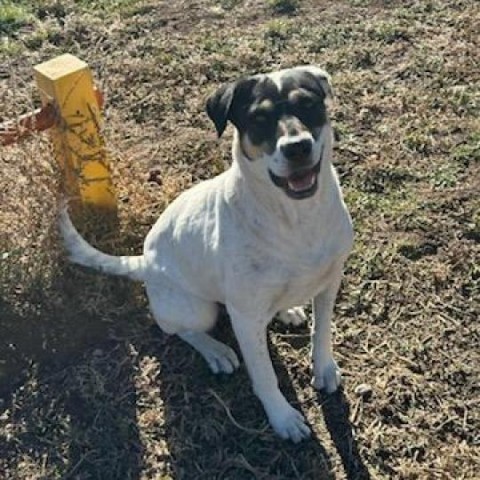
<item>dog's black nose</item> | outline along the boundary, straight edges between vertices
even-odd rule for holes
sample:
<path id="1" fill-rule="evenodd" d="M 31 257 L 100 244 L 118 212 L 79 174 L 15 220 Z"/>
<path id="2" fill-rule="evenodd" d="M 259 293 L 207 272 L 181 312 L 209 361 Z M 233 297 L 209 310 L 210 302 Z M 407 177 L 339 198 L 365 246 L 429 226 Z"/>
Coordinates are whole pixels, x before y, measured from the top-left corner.
<path id="1" fill-rule="evenodd" d="M 287 159 L 292 160 L 299 160 L 303 159 L 311 154 L 312 150 L 312 144 L 311 140 L 307 139 L 302 139 L 302 140 L 294 142 L 287 143 L 281 146 L 281 150 Z"/>

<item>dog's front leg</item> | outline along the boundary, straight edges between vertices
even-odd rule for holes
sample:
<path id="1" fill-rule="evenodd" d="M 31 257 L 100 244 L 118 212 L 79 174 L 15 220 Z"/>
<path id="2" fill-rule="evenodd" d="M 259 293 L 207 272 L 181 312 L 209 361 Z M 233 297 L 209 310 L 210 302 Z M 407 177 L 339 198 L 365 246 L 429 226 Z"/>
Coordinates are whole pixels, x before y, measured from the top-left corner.
<path id="1" fill-rule="evenodd" d="M 253 385 L 253 390 L 262 403 L 271 425 L 277 434 L 286 439 L 290 439 L 296 443 L 310 435 L 310 430 L 301 414 L 289 404 L 279 389 L 277 379 L 268 350 L 266 330 L 266 325 L 265 321 L 254 322 L 242 315 L 229 310 L 234 330 L 249 374 Z"/>
<path id="2" fill-rule="evenodd" d="M 331 329 L 331 320 L 333 313 L 336 298 L 341 281 L 342 273 L 342 269 L 338 269 L 332 277 L 331 281 L 325 290 L 316 296 L 313 300 L 313 314 L 314 320 L 312 336 L 312 355 L 314 375 L 312 382 L 313 386 L 317 389 L 324 389 L 327 393 L 331 393 L 337 390 L 341 382 L 341 378 L 339 369 L 333 357 Z"/>

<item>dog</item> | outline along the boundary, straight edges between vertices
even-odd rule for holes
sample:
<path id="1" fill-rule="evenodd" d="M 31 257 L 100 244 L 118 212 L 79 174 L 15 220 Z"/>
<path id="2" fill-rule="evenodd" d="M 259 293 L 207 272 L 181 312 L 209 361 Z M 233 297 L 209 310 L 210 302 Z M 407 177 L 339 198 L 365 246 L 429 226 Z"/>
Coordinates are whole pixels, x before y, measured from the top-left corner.
<path id="1" fill-rule="evenodd" d="M 333 95 L 329 75 L 317 66 L 303 66 L 244 78 L 220 87 L 207 101 L 207 112 L 220 138 L 230 122 L 235 128 L 232 149 L 233 163 L 228 170 L 185 191 L 168 206 L 146 237 L 142 255 L 117 257 L 104 254 L 87 243 L 74 228 L 65 209 L 60 215 L 60 229 L 70 258 L 73 262 L 111 274 L 124 275 L 144 282 L 153 318 L 164 332 L 178 335 L 204 357 L 213 373 L 231 373 L 239 367 L 239 359 L 233 349 L 215 339 L 207 333 L 215 324 L 220 306 L 225 305 L 255 392 L 262 404 L 271 425 L 279 436 L 297 443 L 312 434 L 302 414 L 291 406 L 280 391 L 268 349 L 266 329 L 277 313 L 281 321 L 297 324 L 307 319 L 302 306 L 312 299 L 313 307 L 312 349 L 314 387 L 333 393 L 340 384 L 340 374 L 332 353 L 331 330 L 330 323 L 345 261 L 353 245 L 352 221 L 344 202 L 336 173 L 332 164 L 333 134 L 327 108 Z"/>

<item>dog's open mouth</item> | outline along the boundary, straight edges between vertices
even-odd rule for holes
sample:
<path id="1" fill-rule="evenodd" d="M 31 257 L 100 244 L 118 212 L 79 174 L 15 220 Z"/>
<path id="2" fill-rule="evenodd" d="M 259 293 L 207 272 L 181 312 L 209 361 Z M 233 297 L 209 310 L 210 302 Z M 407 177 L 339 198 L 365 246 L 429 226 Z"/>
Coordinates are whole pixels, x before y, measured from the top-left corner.
<path id="1" fill-rule="evenodd" d="M 283 189 L 288 196 L 294 199 L 303 199 L 314 195 L 318 187 L 318 175 L 320 171 L 321 159 L 316 165 L 308 169 L 303 169 L 295 172 L 286 177 L 277 176 L 269 170 L 270 177 L 276 186 Z"/>

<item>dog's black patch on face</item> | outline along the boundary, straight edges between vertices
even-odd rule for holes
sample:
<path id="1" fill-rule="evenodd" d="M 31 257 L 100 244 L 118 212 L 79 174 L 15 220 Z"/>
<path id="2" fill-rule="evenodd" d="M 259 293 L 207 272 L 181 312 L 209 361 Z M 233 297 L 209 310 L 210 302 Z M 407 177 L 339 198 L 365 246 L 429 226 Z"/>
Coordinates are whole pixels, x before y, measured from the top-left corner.
<path id="1" fill-rule="evenodd" d="M 231 120 L 238 130 L 242 140 L 246 135 L 253 146 L 260 146 L 268 153 L 272 153 L 275 149 L 278 138 L 283 135 L 297 135 L 304 131 L 309 131 L 314 139 L 318 138 L 322 127 L 327 121 L 325 102 L 326 95 L 319 81 L 309 72 L 297 72 L 293 71 L 282 76 L 280 88 L 274 81 L 267 77 L 259 77 L 255 83 L 243 84 L 240 88 L 240 93 L 232 105 Z"/>
<path id="2" fill-rule="evenodd" d="M 207 113 L 214 122 L 219 136 L 224 132 L 228 119 L 234 124 L 243 139 L 246 135 L 253 145 L 262 147 L 271 153 L 275 148 L 278 137 L 285 134 L 294 135 L 301 129 L 310 131 L 314 138 L 318 137 L 320 131 L 327 118 L 324 101 L 326 97 L 326 93 L 320 80 L 313 74 L 305 70 L 297 71 L 293 69 L 282 76 L 280 89 L 275 82 L 266 76 L 254 76 L 222 87 L 207 101 Z M 290 125 L 296 125 L 293 130 Z"/>
<path id="3" fill-rule="evenodd" d="M 231 120 L 239 132 L 241 137 L 248 133 L 250 141 L 255 145 L 260 145 L 265 144 L 273 150 L 275 147 L 277 125 L 280 117 L 280 111 L 278 107 L 281 101 L 280 93 L 274 82 L 266 77 L 261 77 L 238 84 L 237 93 L 231 109 Z"/>
<path id="4" fill-rule="evenodd" d="M 286 114 L 298 118 L 302 123 L 315 137 L 318 132 L 327 120 L 325 104 L 326 93 L 318 79 L 311 73 L 303 71 L 299 72 L 293 71 L 282 78 L 282 85 L 280 93 L 281 97 L 286 100 L 285 108 Z"/>

